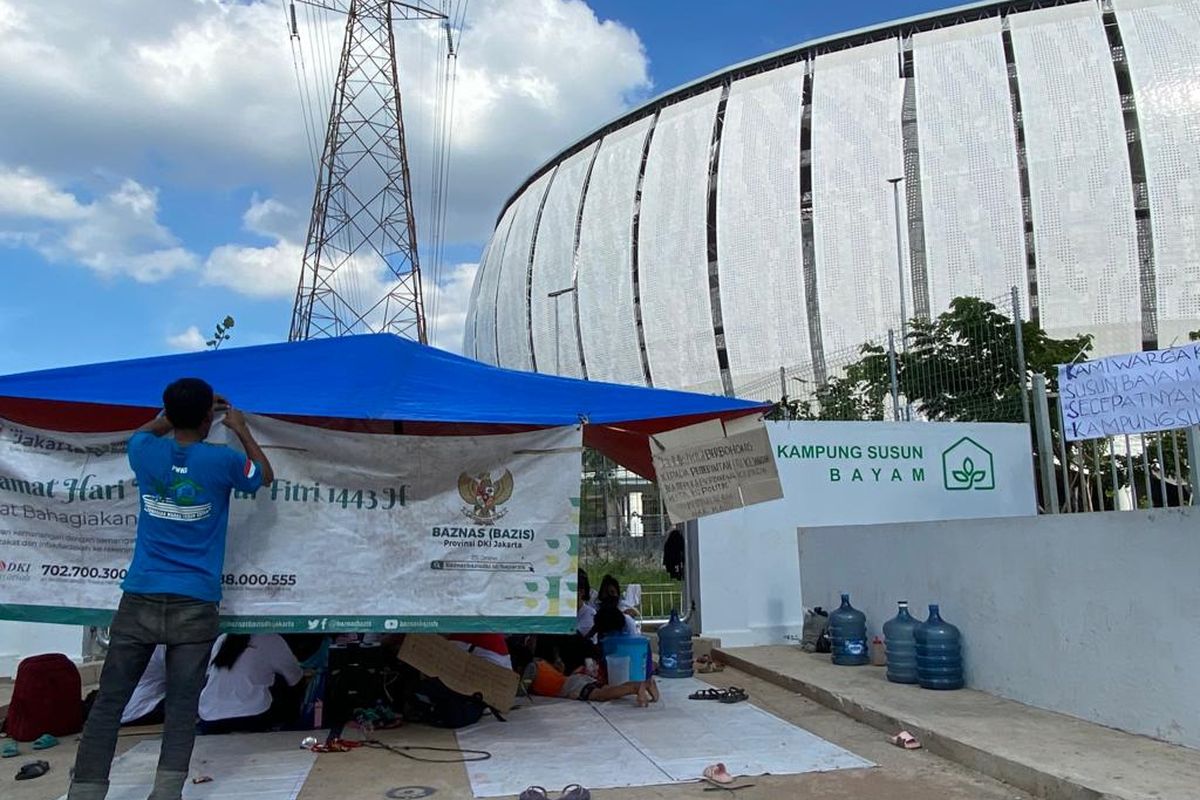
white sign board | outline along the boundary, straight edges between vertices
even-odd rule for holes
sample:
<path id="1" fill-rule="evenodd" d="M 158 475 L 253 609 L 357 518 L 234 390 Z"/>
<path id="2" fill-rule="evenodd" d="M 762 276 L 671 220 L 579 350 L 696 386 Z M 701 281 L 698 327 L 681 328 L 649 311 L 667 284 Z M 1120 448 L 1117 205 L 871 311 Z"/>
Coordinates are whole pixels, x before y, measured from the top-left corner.
<path id="1" fill-rule="evenodd" d="M 772 454 L 771 443 L 763 423 L 757 416 L 723 422 L 715 420 L 651 436 L 651 450 L 658 485 L 670 518 L 677 522 L 689 520 L 782 497 L 782 490 Z"/>
<path id="2" fill-rule="evenodd" d="M 784 507 L 791 528 L 804 527 L 1032 515 L 1037 513 L 1029 427 L 1020 424 L 843 422 L 771 422 L 768 426 L 786 499 L 762 508 Z"/>
<path id="3" fill-rule="evenodd" d="M 578 512 L 572 501 L 579 493 L 581 432 L 575 426 L 519 434 L 473 437 L 394 436 L 338 432 L 255 417 L 250 426 L 274 465 L 276 482 L 252 496 L 235 493 L 231 505 L 221 612 L 229 629 L 248 631 L 568 631 L 574 627 Z M 125 455 L 128 434 L 72 434 L 33 430 L 0 419 L 0 618 L 104 626 L 116 607 L 135 541 L 139 493 Z"/>
<path id="4" fill-rule="evenodd" d="M 1060 407 L 1066 439 L 1071 441 L 1176 429 L 1200 424 L 1200 341 L 1183 346 L 1102 358 L 1092 361 L 1059 366 Z"/>

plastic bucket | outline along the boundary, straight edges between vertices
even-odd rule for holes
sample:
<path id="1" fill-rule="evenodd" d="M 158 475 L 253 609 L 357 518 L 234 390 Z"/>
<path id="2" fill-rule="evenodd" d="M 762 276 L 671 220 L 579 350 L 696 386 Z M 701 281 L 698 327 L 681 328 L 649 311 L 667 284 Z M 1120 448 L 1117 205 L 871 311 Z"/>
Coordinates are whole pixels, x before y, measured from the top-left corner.
<path id="1" fill-rule="evenodd" d="M 616 686 L 631 681 L 630 672 L 631 657 L 627 656 L 610 655 L 606 657 L 608 677 L 608 684 Z"/>

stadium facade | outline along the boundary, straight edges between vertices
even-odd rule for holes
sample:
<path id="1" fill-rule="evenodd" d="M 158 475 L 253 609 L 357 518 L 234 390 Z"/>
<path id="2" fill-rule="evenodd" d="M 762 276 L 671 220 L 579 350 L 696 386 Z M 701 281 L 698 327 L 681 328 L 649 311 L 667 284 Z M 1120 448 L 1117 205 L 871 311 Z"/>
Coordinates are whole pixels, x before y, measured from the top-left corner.
<path id="1" fill-rule="evenodd" d="M 900 328 L 901 280 L 909 317 L 937 315 L 958 295 L 1001 298 L 1016 286 L 1024 312 L 1054 335 L 1094 334 L 1100 353 L 1169 346 L 1200 325 L 1200 0 L 1046 0 L 973 5 L 808 43 L 723 70 L 652 100 L 571 145 L 537 170 L 506 202 L 483 256 L 470 301 L 464 336 L 465 355 L 505 367 L 621 382 L 722 393 L 762 384 L 782 368 L 811 365 L 816 376 L 834 371 L 858 345 Z"/>

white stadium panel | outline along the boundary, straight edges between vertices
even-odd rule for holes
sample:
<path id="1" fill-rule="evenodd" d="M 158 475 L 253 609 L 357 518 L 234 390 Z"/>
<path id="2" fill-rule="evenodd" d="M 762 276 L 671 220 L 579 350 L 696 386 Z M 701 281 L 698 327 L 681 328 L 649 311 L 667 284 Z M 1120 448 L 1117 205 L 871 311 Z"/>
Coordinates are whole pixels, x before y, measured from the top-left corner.
<path id="1" fill-rule="evenodd" d="M 1127 352 L 1141 349 L 1140 296 L 1133 199 L 1124 124 L 1111 54 L 1098 6 L 1090 1 L 1009 16 L 1022 102 L 1038 273 L 1038 295 L 1041 325 L 1054 336 L 1093 333 L 1100 352 Z"/>
<path id="2" fill-rule="evenodd" d="M 573 285 L 575 234 L 583 185 L 596 147 L 592 144 L 570 157 L 560 165 L 546 197 L 535 248 L 530 298 L 535 366 L 541 373 L 554 373 L 558 363 L 559 374 L 572 377 L 582 377 L 575 322 L 575 299 L 569 292 L 555 299 L 547 295 Z M 555 303 L 558 303 L 558 330 L 555 329 Z"/>
<path id="3" fill-rule="evenodd" d="M 722 386 L 714 339 L 707 256 L 707 206 L 709 163 L 714 121 L 722 90 L 715 89 L 668 107 L 661 112 L 651 142 L 642 189 L 638 251 L 639 282 L 643 331 L 653 385 L 720 394 Z"/>
<path id="4" fill-rule="evenodd" d="M 637 182 L 645 139 L 653 118 L 645 117 L 605 137 L 596 156 L 584 204 L 577 261 L 580 325 L 589 379 L 630 384 L 645 384 L 645 379 L 635 317 L 632 272 L 632 226 Z"/>
<path id="5" fill-rule="evenodd" d="M 893 191 L 887 179 L 904 176 L 901 118 L 904 82 L 899 77 L 898 42 L 892 39 L 816 57 L 812 101 L 812 131 L 813 231 L 823 350 L 831 369 L 857 357 L 857 348 L 866 341 L 884 341 L 888 328 L 899 330 L 901 319 Z M 910 317 L 913 311 L 910 274 L 906 267 L 906 292 Z"/>
<path id="6" fill-rule="evenodd" d="M 913 52 L 920 149 L 921 192 L 931 312 L 935 314 L 945 310 L 956 296 L 974 296 L 991 299 L 1006 295 L 1014 285 L 1020 289 L 1023 308 L 1029 308 L 1021 194 L 1015 126 L 999 17 L 918 34 L 914 36 Z"/>
<path id="7" fill-rule="evenodd" d="M 735 82 L 729 92 L 721 140 L 717 188 L 717 238 L 719 282 L 724 336 L 734 390 L 777 374 L 780 366 L 790 367 L 811 362 L 800 222 L 799 150 L 804 64 L 795 64 Z M 763 336 L 764 322 L 773 328 L 771 336 Z"/>
<path id="8" fill-rule="evenodd" d="M 1200 2 L 1164 2 L 1160 0 L 1115 0 L 1114 4 L 1133 83 L 1150 199 L 1160 346 L 1187 341 L 1188 332 L 1196 329 L 1200 314 L 1200 161 L 1196 160 L 1200 149 L 1200 56 Z"/>
<path id="9" fill-rule="evenodd" d="M 480 283 L 478 314 L 476 325 L 475 356 L 477 360 L 494 365 L 498 363 L 497 346 L 497 314 L 498 288 L 502 259 L 517 204 L 515 201 L 508 206 L 495 230 L 484 261 L 480 267 L 483 273 Z"/>
<path id="10" fill-rule="evenodd" d="M 530 256 L 540 209 L 547 190 L 554 177 L 554 170 L 549 170 L 530 185 L 514 203 L 516 209 L 504 249 L 499 277 L 496 322 L 498 365 L 506 368 L 531 371 L 533 367 L 530 349 L 530 333 L 528 311 Z"/>
<path id="11" fill-rule="evenodd" d="M 490 238 L 480 257 L 473 280 L 464 328 L 461 350 L 462 354 L 472 359 L 476 358 L 475 348 L 476 334 L 476 324 L 478 316 L 478 301 L 483 271 L 482 265 L 486 260 L 491 244 Z"/>

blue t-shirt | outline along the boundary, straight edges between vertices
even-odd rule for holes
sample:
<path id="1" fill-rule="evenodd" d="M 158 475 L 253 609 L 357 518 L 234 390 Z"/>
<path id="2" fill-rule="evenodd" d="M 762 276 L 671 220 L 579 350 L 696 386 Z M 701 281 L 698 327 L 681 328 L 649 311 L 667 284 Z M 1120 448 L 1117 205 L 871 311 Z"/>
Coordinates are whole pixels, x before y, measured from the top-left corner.
<path id="1" fill-rule="evenodd" d="M 175 594 L 213 602 L 219 602 L 231 490 L 254 492 L 262 485 L 262 468 L 233 448 L 200 442 L 186 446 L 178 445 L 173 437 L 140 432 L 129 439 L 128 459 L 137 479 L 141 505 L 134 556 L 121 588 L 135 594 Z"/>

